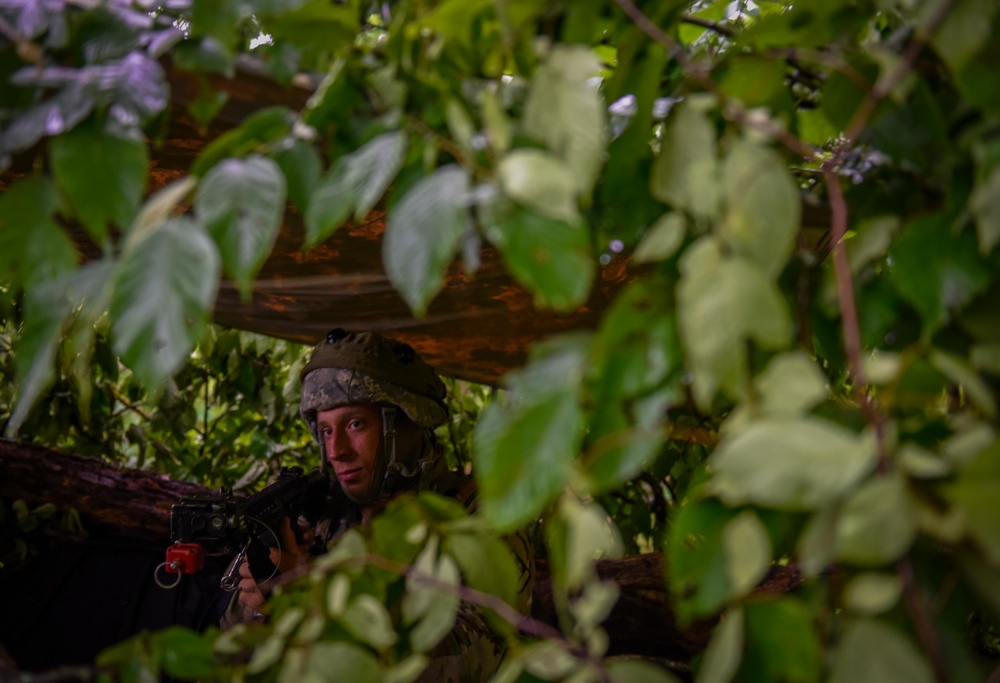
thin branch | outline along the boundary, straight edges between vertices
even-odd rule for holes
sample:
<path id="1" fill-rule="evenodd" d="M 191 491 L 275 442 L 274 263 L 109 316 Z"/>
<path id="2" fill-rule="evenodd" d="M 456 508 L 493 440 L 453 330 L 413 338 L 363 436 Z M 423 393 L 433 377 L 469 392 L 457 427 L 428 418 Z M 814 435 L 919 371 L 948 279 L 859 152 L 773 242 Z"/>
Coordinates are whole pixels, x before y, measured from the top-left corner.
<path id="1" fill-rule="evenodd" d="M 949 679 L 945 658 L 941 642 L 934 627 L 933 620 L 927 609 L 916 585 L 913 567 L 908 555 L 897 561 L 897 572 L 900 578 L 904 600 L 908 612 L 916 628 L 919 639 L 931 663 L 937 683 L 946 683 Z"/>
<path id="2" fill-rule="evenodd" d="M 691 15 L 684 15 L 679 19 L 683 23 L 698 26 L 712 31 L 728 38 L 734 37 L 737 33 L 734 29 L 716 22 Z"/>
<path id="3" fill-rule="evenodd" d="M 115 400 L 121 403 L 127 408 L 135 412 L 147 422 L 151 421 L 152 417 L 139 406 L 130 401 L 120 392 L 118 388 L 112 385 L 111 388 Z"/>

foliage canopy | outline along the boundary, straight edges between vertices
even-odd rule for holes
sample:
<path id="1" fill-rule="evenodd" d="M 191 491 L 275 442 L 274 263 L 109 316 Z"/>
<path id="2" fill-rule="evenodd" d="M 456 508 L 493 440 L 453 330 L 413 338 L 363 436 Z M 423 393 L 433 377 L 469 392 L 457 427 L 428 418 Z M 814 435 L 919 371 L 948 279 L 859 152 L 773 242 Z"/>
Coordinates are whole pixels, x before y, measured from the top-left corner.
<path id="1" fill-rule="evenodd" d="M 584 303 L 601 263 L 622 250 L 650 268 L 619 295 L 596 330 L 553 338 L 533 349 L 531 362 L 505 379 L 505 399 L 487 405 L 474 433 L 472 456 L 483 499 L 482 520 L 470 522 L 432 498 L 403 500 L 369 536 L 353 535 L 319 565 L 309 581 L 274 600 L 271 625 L 216 637 L 172 631 L 135 641 L 105 656 L 136 676 L 143 667 L 183 678 L 321 679 L 333 660 L 358 680 L 413 680 L 435 638 L 454 619 L 454 600 L 428 601 L 418 580 L 401 578 L 372 558 L 415 566 L 438 583 L 504 593 L 462 558 L 499 556 L 475 524 L 505 532 L 544 516 L 563 632 L 516 643 L 502 680 L 667 680 L 667 674 L 634 662 L 601 662 L 608 644 L 599 626 L 616 592 L 595 578 L 593 559 L 620 550 L 622 539 L 604 523 L 610 512 L 629 543 L 664 549 L 677 613 L 684 621 L 725 614 L 696 670 L 698 681 L 984 680 L 992 663 L 982 658 L 983 633 L 968 624 L 992 623 L 1000 606 L 1000 440 L 996 436 L 1000 348 L 1000 82 L 992 72 L 1000 50 L 1000 17 L 992 0 L 608 1 L 229 0 L 165 2 L 0 2 L 0 165 L 41 148 L 29 172 L 2 176 L 0 254 L 5 314 L 16 332 L 17 397 L 5 413 L 6 430 L 52 429 L 31 410 L 58 380 L 78 388 L 76 410 L 85 422 L 93 400 L 129 407 L 146 388 L 166 400 L 184 372 L 224 359 L 227 380 L 204 381 L 204 392 L 241 382 L 254 352 L 207 325 L 219 277 L 231 278 L 247 295 L 277 233 L 287 202 L 303 216 L 308 248 L 383 201 L 388 213 L 383 255 L 388 275 L 417 316 L 444 286 L 443 270 L 460 255 L 471 271 L 484 240 L 499 251 L 510 274 L 545 308 L 566 312 Z M 149 151 L 170 100 L 159 58 L 196 72 L 232 74 L 237 55 L 249 51 L 279 80 L 310 72 L 319 84 L 304 109 L 267 108 L 206 148 L 183 180 L 146 198 Z M 797 562 L 810 581 L 796 596 L 764 601 L 750 592 L 774 562 Z M 70 220 L 84 227 L 101 256 L 84 262 L 62 228 Z M 207 88 L 189 112 L 204 123 L 222 104 Z M 108 394 L 100 382 L 123 371 L 133 378 L 125 395 Z M 291 388 L 271 385 L 255 406 L 284 406 Z M 802 225 L 818 205 L 828 232 L 818 243 Z M 389 533 L 414 540 L 397 558 L 385 545 Z M 409 590 L 399 610 L 386 610 L 400 580 Z M 672 507 L 667 530 L 652 522 L 657 505 Z M 265 418 L 251 438 L 278 444 Z M 122 425 L 132 444 L 146 424 Z M 212 656 L 253 650 L 250 661 Z"/>

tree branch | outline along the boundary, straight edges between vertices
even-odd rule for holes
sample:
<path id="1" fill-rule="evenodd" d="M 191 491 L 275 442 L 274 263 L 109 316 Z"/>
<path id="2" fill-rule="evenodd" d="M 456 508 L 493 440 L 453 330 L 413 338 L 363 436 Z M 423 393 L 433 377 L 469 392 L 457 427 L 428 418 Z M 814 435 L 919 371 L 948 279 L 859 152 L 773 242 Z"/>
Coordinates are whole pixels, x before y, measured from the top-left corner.
<path id="1" fill-rule="evenodd" d="M 946 663 L 942 646 L 930 615 L 916 585 L 912 562 L 907 554 L 897 562 L 897 571 L 902 585 L 904 601 L 908 612 L 916 628 L 919 639 L 924 648 L 933 668 L 935 679 L 938 683 L 946 683 L 949 679 Z"/>

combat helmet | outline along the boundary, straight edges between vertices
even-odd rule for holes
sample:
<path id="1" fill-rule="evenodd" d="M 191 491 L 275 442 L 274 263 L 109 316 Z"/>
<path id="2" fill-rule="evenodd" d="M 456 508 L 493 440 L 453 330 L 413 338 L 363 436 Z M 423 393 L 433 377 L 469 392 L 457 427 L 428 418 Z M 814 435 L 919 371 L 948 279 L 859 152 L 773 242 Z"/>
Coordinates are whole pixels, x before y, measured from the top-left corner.
<path id="1" fill-rule="evenodd" d="M 429 470 L 432 453 L 424 452 L 414 463 L 400 462 L 396 456 L 396 410 L 401 410 L 412 422 L 429 431 L 448 420 L 448 411 L 445 403 L 446 389 L 437 372 L 408 345 L 371 332 L 351 332 L 338 328 L 328 333 L 325 339 L 315 346 L 309 361 L 301 371 L 302 389 L 300 412 L 321 448 L 322 466 L 328 467 L 325 446 L 317 428 L 317 413 L 346 405 L 372 403 L 381 406 L 383 427 L 381 457 L 382 481 L 371 494 L 385 498 L 400 487 L 399 479 L 414 479 Z"/>

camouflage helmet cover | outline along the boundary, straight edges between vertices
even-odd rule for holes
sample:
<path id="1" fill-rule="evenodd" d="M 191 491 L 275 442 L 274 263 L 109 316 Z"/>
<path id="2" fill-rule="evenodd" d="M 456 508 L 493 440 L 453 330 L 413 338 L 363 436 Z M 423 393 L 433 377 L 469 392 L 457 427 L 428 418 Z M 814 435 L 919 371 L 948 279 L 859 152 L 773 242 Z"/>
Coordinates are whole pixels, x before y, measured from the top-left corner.
<path id="1" fill-rule="evenodd" d="M 410 346 L 371 332 L 353 333 L 337 328 L 314 348 L 311 358 L 301 372 L 302 386 L 300 413 L 313 429 L 317 412 L 351 404 L 368 403 L 397 405 L 414 423 L 426 428 L 434 428 L 447 420 L 447 409 L 444 403 L 446 388 L 435 370 L 421 359 Z"/>

